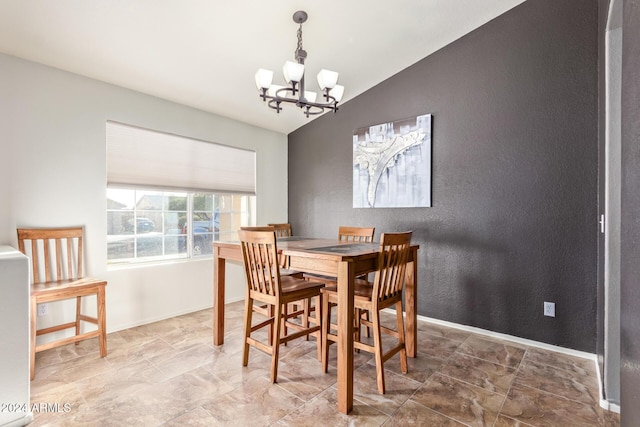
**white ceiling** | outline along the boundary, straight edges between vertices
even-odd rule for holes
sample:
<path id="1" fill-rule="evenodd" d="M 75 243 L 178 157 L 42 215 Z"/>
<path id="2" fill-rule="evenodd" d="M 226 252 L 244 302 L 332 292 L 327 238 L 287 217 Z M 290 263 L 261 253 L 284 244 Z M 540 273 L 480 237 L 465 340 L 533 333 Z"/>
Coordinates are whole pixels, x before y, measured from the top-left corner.
<path id="1" fill-rule="evenodd" d="M 1 0 L 0 5 L 0 52 L 37 62 L 287 134 L 310 121 L 296 107 L 289 105 L 278 115 L 260 100 L 254 82 L 254 74 L 259 67 L 275 71 L 274 83 L 283 84 L 280 70 L 285 60 L 294 60 L 297 26 L 291 18 L 295 10 L 305 10 L 310 17 L 303 27 L 303 45 L 307 53 L 307 90 L 315 90 L 315 76 L 322 67 L 340 72 L 339 83 L 346 87 L 343 103 L 363 92 L 524 1 L 520 0 L 242 0 L 227 1 L 213 0 Z"/>

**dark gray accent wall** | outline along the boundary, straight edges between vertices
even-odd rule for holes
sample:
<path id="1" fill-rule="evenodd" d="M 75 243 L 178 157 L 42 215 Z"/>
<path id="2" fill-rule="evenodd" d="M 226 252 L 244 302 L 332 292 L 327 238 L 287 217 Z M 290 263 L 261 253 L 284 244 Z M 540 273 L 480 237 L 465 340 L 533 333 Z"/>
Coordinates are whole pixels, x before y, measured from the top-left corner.
<path id="1" fill-rule="evenodd" d="M 537 0 L 524 3 L 344 104 L 337 114 L 324 115 L 289 135 L 289 219 L 296 234 L 335 237 L 339 225 L 375 225 L 377 238 L 384 231 L 414 230 L 414 241 L 420 244 L 418 314 L 580 350 L 596 353 L 597 269 L 598 91 L 598 0 Z M 409 209 L 352 209 L 352 133 L 358 128 L 428 113 L 433 114 L 433 207 Z M 543 301 L 556 302 L 556 318 L 543 317 Z"/>
<path id="2" fill-rule="evenodd" d="M 640 421 L 640 245 L 640 23 L 640 0 L 625 0 L 623 8 L 622 104 L 622 181 L 621 266 L 621 426 L 637 426 Z"/>

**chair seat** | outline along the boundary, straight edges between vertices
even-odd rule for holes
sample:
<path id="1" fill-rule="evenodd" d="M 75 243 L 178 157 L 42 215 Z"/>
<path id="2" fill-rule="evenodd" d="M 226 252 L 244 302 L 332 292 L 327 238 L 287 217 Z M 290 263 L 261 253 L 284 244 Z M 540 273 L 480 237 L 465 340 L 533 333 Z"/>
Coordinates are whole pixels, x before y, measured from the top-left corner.
<path id="1" fill-rule="evenodd" d="M 42 296 L 52 294 L 65 293 L 67 290 L 75 293 L 69 297 L 74 297 L 76 292 L 86 287 L 87 289 L 102 286 L 106 286 L 107 282 L 104 280 L 88 277 L 84 278 L 74 280 L 70 279 L 57 281 L 36 283 L 31 285 L 31 296 Z"/>
<path id="2" fill-rule="evenodd" d="M 318 282 L 312 282 L 290 276 L 281 277 L 282 294 L 287 296 L 293 294 L 306 293 L 307 291 L 315 293 L 319 289 L 324 287 L 324 283 Z"/>
<path id="3" fill-rule="evenodd" d="M 292 269 L 286 268 L 281 267 L 279 271 L 280 271 L 280 273 L 281 277 L 290 276 L 296 277 L 299 278 L 304 278 L 303 273 Z"/>
<path id="4" fill-rule="evenodd" d="M 358 299 L 364 299 L 371 302 L 373 290 L 373 285 L 369 282 L 365 280 L 359 279 L 354 280 L 354 297 Z M 329 294 L 337 294 L 337 288 L 334 284 L 333 286 L 326 286 L 322 288 L 322 292 Z"/>

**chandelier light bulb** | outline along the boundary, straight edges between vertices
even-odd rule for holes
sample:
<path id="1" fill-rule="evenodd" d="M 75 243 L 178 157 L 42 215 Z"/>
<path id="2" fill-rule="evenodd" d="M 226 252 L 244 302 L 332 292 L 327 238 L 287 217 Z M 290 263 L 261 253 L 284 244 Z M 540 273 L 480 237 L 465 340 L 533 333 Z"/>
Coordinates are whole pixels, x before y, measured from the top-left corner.
<path id="1" fill-rule="evenodd" d="M 308 102 L 315 103 L 317 98 L 317 93 L 312 91 L 306 91 L 305 90 L 304 95 L 305 98 Z"/>
<path id="2" fill-rule="evenodd" d="M 269 70 L 263 69 L 262 68 L 257 71 L 255 75 L 255 79 L 256 85 L 258 89 L 268 89 L 271 85 L 273 78 L 273 72 Z"/>
<path id="3" fill-rule="evenodd" d="M 340 102 L 343 96 L 345 87 L 340 85 L 335 85 L 333 89 L 330 91 L 330 95 L 334 97 L 336 101 L 336 102 Z"/>
<path id="4" fill-rule="evenodd" d="M 304 74 L 304 65 L 290 61 L 286 61 L 283 67 L 283 75 L 285 80 L 289 85 L 292 81 L 298 83 L 302 78 Z"/>
<path id="5" fill-rule="evenodd" d="M 331 89 L 337 84 L 339 74 L 336 72 L 324 69 L 323 69 L 318 73 L 317 78 L 318 84 L 321 90 L 327 89 Z"/>

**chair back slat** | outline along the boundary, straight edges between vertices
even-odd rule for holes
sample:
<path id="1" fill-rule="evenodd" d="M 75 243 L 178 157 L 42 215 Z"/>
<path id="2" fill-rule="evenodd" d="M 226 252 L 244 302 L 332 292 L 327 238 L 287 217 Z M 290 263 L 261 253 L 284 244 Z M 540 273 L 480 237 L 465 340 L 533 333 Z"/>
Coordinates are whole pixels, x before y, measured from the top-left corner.
<path id="1" fill-rule="evenodd" d="M 412 232 L 406 232 L 404 233 L 383 233 L 381 237 L 380 250 L 378 257 L 378 268 L 375 274 L 373 295 L 380 301 L 396 297 L 402 294 L 405 279 L 406 265 L 408 261 L 410 252 L 410 244 Z"/>
<path id="2" fill-rule="evenodd" d="M 280 276 L 276 243 L 276 237 L 274 229 L 271 226 L 266 229 L 259 227 L 252 228 L 244 228 L 239 231 L 239 236 L 241 243 L 246 279 L 249 290 L 274 297 L 278 297 L 281 293 L 280 284 Z"/>
<path id="3" fill-rule="evenodd" d="M 83 227 L 74 227 L 70 228 L 18 228 L 18 245 L 21 252 L 27 255 L 27 247 L 30 247 L 33 283 L 39 283 L 82 278 L 82 241 Z"/>
<path id="4" fill-rule="evenodd" d="M 275 230 L 276 236 L 277 237 L 291 237 L 292 235 L 292 229 L 290 224 L 288 223 L 273 223 L 267 225 L 271 227 Z"/>
<path id="5" fill-rule="evenodd" d="M 375 229 L 374 227 L 354 227 L 340 226 L 338 234 L 338 240 L 358 243 L 359 242 L 372 242 L 373 240 Z"/>

